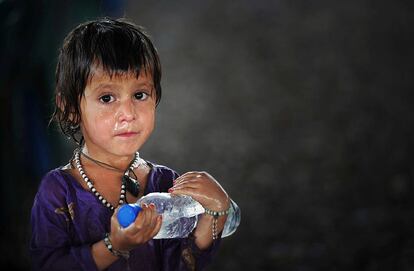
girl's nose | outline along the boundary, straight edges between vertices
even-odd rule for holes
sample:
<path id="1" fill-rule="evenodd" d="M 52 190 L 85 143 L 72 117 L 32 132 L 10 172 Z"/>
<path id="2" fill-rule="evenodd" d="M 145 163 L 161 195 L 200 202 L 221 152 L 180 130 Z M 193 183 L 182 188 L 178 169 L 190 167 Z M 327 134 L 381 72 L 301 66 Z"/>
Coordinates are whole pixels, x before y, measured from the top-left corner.
<path id="1" fill-rule="evenodd" d="M 126 101 L 122 103 L 119 109 L 119 115 L 118 113 L 119 119 L 119 121 L 127 121 L 127 122 L 135 120 L 136 116 L 135 109 L 132 101 Z"/>

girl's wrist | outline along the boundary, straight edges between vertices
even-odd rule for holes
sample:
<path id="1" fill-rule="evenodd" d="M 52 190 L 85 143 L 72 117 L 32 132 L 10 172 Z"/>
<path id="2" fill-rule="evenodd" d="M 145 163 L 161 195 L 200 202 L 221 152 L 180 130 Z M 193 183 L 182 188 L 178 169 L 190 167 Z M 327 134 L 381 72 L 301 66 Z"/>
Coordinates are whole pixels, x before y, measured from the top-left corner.
<path id="1" fill-rule="evenodd" d="M 120 257 L 127 259 L 129 258 L 129 251 L 125 251 L 116 249 L 113 245 L 111 240 L 110 235 L 109 233 L 106 233 L 103 239 L 104 243 L 106 247 L 109 251 L 110 252 L 115 256 Z"/>
<path id="2" fill-rule="evenodd" d="M 212 218 L 212 223 L 211 227 L 212 233 L 212 239 L 214 240 L 218 239 L 219 234 L 222 230 L 222 227 L 219 227 L 218 224 L 219 219 L 222 220 L 225 218 L 226 219 L 228 214 L 230 213 L 230 205 L 226 210 L 216 211 L 218 210 L 213 210 L 206 208 L 205 209 L 205 215 L 211 216 Z"/>
<path id="3" fill-rule="evenodd" d="M 205 206 L 204 208 L 207 209 L 214 211 L 219 212 L 225 211 L 229 209 L 231 205 L 230 202 L 231 202 L 230 198 L 226 195 L 226 197 L 222 200 L 217 200 L 214 205 Z"/>

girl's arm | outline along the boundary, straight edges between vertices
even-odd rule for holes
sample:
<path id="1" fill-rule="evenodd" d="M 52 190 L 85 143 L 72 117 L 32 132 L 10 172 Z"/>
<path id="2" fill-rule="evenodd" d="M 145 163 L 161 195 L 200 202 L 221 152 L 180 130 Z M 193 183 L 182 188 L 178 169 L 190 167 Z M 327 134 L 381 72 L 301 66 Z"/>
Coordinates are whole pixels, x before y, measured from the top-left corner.
<path id="1" fill-rule="evenodd" d="M 31 211 L 31 237 L 30 250 L 33 270 L 103 270 L 119 258 L 112 255 L 101 238 L 91 237 L 85 237 L 86 231 L 80 227 L 86 221 L 80 220 L 78 205 L 73 187 L 68 185 L 73 180 L 65 180 L 60 170 L 55 170 L 45 176 L 40 186 Z M 110 238 L 114 248 L 118 250 L 128 250 L 152 238 L 158 232 L 161 225 L 161 217 L 157 215 L 154 206 L 142 206 L 144 210 L 140 213 L 135 222 L 125 229 L 121 229 L 114 214 L 111 219 L 111 227 Z M 94 229 L 101 232 L 103 225 L 97 225 Z M 76 232 L 74 223 L 79 226 Z"/>
<path id="2" fill-rule="evenodd" d="M 117 217 L 118 207 L 115 211 L 111 218 L 111 232 L 108 236 L 107 241 L 112 247 L 112 249 L 115 253 L 111 253 L 103 240 L 94 244 L 91 249 L 92 255 L 99 270 L 103 270 L 110 266 L 115 261 L 120 257 L 115 255 L 120 252 L 123 254 L 129 254 L 130 250 L 139 245 L 147 242 L 153 238 L 157 234 L 161 227 L 162 221 L 161 216 L 156 213 L 155 205 L 153 204 L 147 205 L 143 203 L 142 208 L 134 223 L 125 228 L 120 227 Z"/>
<path id="3" fill-rule="evenodd" d="M 184 194 L 192 197 L 207 209 L 219 212 L 228 210 L 230 205 L 230 200 L 228 195 L 218 182 L 209 174 L 205 172 L 189 172 L 182 175 L 174 181 L 174 186 L 168 191 L 173 194 Z M 207 214 L 203 214 L 198 221 L 196 229 L 194 232 L 195 242 L 198 247 L 202 250 L 209 248 L 213 242 L 213 229 L 214 217 Z M 222 233 L 227 217 L 227 215 L 218 216 L 216 228 L 216 234 Z"/>
<path id="4" fill-rule="evenodd" d="M 68 228 L 66 219 L 62 219 L 53 212 L 41 206 L 36 203 L 32 210 L 32 231 L 31 250 L 33 270 L 104 270 L 120 258 L 109 251 L 103 240 L 101 240 L 93 244 L 87 243 L 76 246 L 72 245 L 70 239 L 70 234 L 65 230 Z M 161 216 L 157 215 L 154 206 L 142 206 L 143 209 L 138 216 L 135 222 L 125 229 L 120 228 L 116 218 L 116 212 L 112 217 L 112 221 L 111 232 L 109 236 L 114 250 L 128 251 L 134 247 L 151 239 L 156 235 L 161 226 Z"/>

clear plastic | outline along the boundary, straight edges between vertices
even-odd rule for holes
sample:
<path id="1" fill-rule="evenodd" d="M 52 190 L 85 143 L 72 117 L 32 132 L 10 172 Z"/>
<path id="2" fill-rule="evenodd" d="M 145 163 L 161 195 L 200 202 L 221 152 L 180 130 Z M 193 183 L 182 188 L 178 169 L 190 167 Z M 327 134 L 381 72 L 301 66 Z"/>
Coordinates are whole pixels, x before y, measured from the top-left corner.
<path id="1" fill-rule="evenodd" d="M 149 204 L 154 202 L 157 212 L 163 216 L 163 222 L 160 230 L 154 239 L 185 238 L 193 231 L 197 224 L 198 219 L 198 215 L 204 213 L 205 211 L 202 205 L 189 196 L 183 195 L 173 196 L 169 193 L 164 193 L 159 192 L 155 193 L 151 193 L 139 199 L 136 203 L 122 206 L 118 213 L 118 220 L 123 223 L 119 223 L 125 227 L 134 221 L 139 212 L 140 206 L 143 203 Z M 234 201 L 231 201 L 231 208 L 222 233 L 222 237 L 227 237 L 235 232 L 240 223 L 241 215 L 240 209 Z"/>
<path id="2" fill-rule="evenodd" d="M 229 214 L 228 213 L 227 219 L 222 232 L 222 237 L 226 237 L 232 235 L 237 229 L 240 223 L 241 219 L 241 213 L 240 209 L 236 203 L 232 200 L 231 199 L 231 204 Z"/>
<path id="3" fill-rule="evenodd" d="M 198 202 L 193 200 L 190 196 L 173 196 L 168 193 L 151 193 L 138 200 L 137 204 L 145 203 L 147 204 L 154 203 L 156 207 L 157 212 L 162 215 L 163 220 L 161 228 L 157 235 L 153 239 L 182 238 L 186 237 L 193 231 L 197 224 L 198 219 L 198 215 L 204 212 L 204 208 Z"/>

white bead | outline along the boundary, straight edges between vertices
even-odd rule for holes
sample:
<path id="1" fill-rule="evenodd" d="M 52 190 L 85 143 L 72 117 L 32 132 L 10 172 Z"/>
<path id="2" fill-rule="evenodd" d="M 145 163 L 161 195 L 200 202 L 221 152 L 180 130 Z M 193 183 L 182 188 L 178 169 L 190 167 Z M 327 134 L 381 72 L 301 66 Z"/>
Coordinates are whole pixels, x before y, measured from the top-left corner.
<path id="1" fill-rule="evenodd" d="M 93 185 L 93 183 L 87 176 L 83 169 L 79 157 L 80 159 L 80 152 L 79 150 L 75 152 L 74 160 L 76 167 L 77 167 L 80 174 L 86 183 L 87 185 L 97 198 L 107 207 L 111 210 L 113 211 L 115 208 L 101 195 L 100 194 Z M 130 168 L 126 173 L 125 171 L 125 175 L 128 176 L 128 174 L 129 170 L 133 170 L 133 168 L 138 166 L 140 161 L 139 154 L 140 153 L 136 152 L 136 156 Z M 123 200 L 126 196 L 125 185 L 121 183 L 121 191 L 120 195 L 119 204 L 123 204 L 125 200 Z"/>

